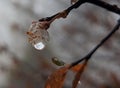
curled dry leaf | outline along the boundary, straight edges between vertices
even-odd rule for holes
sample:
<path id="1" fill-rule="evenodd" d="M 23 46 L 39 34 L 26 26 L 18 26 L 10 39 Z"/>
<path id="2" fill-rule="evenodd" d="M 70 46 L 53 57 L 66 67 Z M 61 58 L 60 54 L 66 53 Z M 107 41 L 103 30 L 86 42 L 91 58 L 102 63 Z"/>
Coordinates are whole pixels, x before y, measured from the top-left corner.
<path id="1" fill-rule="evenodd" d="M 74 72 L 78 72 L 83 66 L 83 64 L 78 64 L 73 67 L 69 69 L 72 70 Z"/>
<path id="2" fill-rule="evenodd" d="M 80 68 L 76 74 L 75 77 L 73 81 L 72 88 L 76 88 L 80 80 L 80 78 L 87 64 L 88 60 L 84 60 L 86 61 L 80 66 Z M 76 71 L 77 71 L 77 70 L 76 69 Z"/>
<path id="3" fill-rule="evenodd" d="M 66 66 L 65 66 L 59 69 L 54 72 L 49 76 L 45 85 L 45 88 L 62 88 L 63 86 L 64 81 L 69 67 L 68 65 Z"/>
<path id="4" fill-rule="evenodd" d="M 73 5 L 74 4 L 79 0 L 71 0 L 71 4 Z"/>

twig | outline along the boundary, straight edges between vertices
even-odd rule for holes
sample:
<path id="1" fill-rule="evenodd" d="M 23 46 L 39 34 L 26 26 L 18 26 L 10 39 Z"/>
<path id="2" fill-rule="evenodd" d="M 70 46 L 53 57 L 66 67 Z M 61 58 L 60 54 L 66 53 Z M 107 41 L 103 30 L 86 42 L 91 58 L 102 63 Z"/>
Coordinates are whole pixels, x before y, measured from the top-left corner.
<path id="1" fill-rule="evenodd" d="M 101 0 L 88 0 L 86 1 L 92 4 L 96 5 L 108 10 L 109 11 L 113 12 L 119 15 L 120 15 L 120 8 L 117 7 L 117 5 L 112 5 L 108 3 Z"/>
<path id="2" fill-rule="evenodd" d="M 68 15 L 70 11 L 77 8 L 81 5 L 86 3 L 90 3 L 98 6 L 108 10 L 109 11 L 110 11 L 119 15 L 120 15 L 120 8 L 117 7 L 117 5 L 112 5 L 106 2 L 99 0 L 80 0 L 74 4 L 66 9 L 62 11 L 62 12 L 66 11 L 67 15 Z M 56 16 L 60 15 L 60 13 L 58 13 L 54 15 L 53 16 L 40 19 L 38 20 L 41 21 L 50 21 L 54 19 L 55 21 Z M 62 16 L 61 17 L 62 19 Z M 60 17 L 59 16 L 59 18 L 60 18 Z M 63 18 L 64 18 L 64 17 L 63 16 Z"/>
<path id="3" fill-rule="evenodd" d="M 100 43 L 92 50 L 84 57 L 81 59 L 72 63 L 70 67 L 72 67 L 78 64 L 84 60 L 89 60 L 94 53 L 95 53 L 98 48 L 102 46 L 105 42 L 106 41 L 119 29 L 120 25 L 120 18 L 117 23 L 113 29 L 106 37 L 102 39 Z"/>
<path id="4" fill-rule="evenodd" d="M 50 17 L 43 18 L 38 21 L 49 21 L 51 23 L 56 19 L 60 18 L 64 18 L 68 16 L 67 15 L 71 12 L 70 11 L 77 8 L 81 5 L 85 3 L 90 3 L 98 6 L 108 10 L 109 11 L 110 11 L 119 15 L 120 15 L 120 7 L 119 9 L 116 5 L 112 5 L 108 3 L 101 0 L 80 0 L 74 4 L 63 11 L 56 14 Z M 101 42 L 89 53 L 87 54 L 89 55 L 87 55 L 81 59 L 77 61 L 72 63 L 71 66 L 73 66 L 77 64 L 86 59 L 86 60 L 90 59 L 90 58 L 101 45 L 103 45 L 103 44 L 107 39 L 108 41 L 108 37 L 109 39 L 112 35 L 113 33 L 114 35 L 115 31 L 117 31 L 120 25 L 120 19 L 117 24 L 114 28 Z"/>
<path id="5" fill-rule="evenodd" d="M 90 3 L 98 6 L 108 10 L 117 14 L 120 15 L 120 8 L 117 7 L 117 5 L 112 5 L 108 3 L 101 0 L 78 0 L 80 1 L 76 2 L 77 3 L 73 5 L 67 9 L 69 11 L 69 13 L 72 9 L 77 8 L 82 4 L 88 2 L 86 3 Z"/>

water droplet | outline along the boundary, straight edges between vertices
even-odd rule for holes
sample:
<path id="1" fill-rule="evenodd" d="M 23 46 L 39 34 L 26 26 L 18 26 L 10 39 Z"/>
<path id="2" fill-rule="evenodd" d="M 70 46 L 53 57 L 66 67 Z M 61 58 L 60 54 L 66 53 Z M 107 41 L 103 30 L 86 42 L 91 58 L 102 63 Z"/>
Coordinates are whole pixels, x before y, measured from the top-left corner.
<path id="1" fill-rule="evenodd" d="M 27 32 L 28 37 L 29 41 L 36 49 L 40 50 L 44 49 L 50 38 L 49 39 L 49 34 L 47 30 L 45 29 L 43 29 L 43 25 L 41 23 L 37 21 L 34 22 L 33 21 L 28 31 Z"/>
<path id="2" fill-rule="evenodd" d="M 37 50 L 41 50 L 45 48 L 45 44 L 42 42 L 40 42 L 34 45 L 34 46 Z"/>

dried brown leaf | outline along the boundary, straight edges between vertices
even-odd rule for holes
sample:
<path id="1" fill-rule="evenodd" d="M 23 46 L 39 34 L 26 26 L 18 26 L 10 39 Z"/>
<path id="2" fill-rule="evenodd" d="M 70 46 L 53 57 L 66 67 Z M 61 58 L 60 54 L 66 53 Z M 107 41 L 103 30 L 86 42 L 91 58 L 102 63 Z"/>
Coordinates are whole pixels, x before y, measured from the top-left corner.
<path id="1" fill-rule="evenodd" d="M 77 72 L 73 81 L 72 88 L 76 88 L 80 80 L 80 78 L 86 66 L 88 61 L 86 60 L 82 65 L 81 67 L 80 65 L 80 68 L 78 72 Z"/>
<path id="2" fill-rule="evenodd" d="M 62 67 L 54 72 L 49 76 L 45 85 L 45 88 L 62 88 L 66 75 L 66 74 L 68 70 L 69 66 L 68 65 L 63 67 Z"/>
<path id="3" fill-rule="evenodd" d="M 69 69 L 73 71 L 73 72 L 77 72 L 82 68 L 83 64 L 80 64 L 76 65 L 73 67 Z"/>

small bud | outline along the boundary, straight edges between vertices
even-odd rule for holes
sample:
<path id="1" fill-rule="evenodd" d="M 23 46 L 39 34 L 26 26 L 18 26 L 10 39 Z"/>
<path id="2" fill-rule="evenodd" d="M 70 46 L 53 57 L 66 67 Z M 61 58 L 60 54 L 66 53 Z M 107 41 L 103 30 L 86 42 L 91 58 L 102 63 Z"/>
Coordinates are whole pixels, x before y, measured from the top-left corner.
<path id="1" fill-rule="evenodd" d="M 65 65 L 65 61 L 64 63 L 63 61 L 58 59 L 57 57 L 53 57 L 52 60 L 52 62 L 58 66 L 62 66 Z"/>

